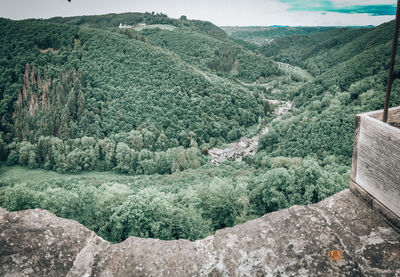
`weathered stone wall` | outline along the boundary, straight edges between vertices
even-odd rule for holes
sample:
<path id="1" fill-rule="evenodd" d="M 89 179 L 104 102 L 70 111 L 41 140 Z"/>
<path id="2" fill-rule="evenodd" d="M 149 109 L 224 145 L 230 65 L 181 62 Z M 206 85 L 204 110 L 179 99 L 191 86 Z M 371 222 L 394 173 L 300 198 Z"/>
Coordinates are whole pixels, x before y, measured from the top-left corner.
<path id="1" fill-rule="evenodd" d="M 0 276 L 171 276 L 400 276 L 400 235 L 349 190 L 345 190 L 317 204 L 304 206 L 296 206 L 268 214 L 260 218 L 234 227 L 217 231 L 215 235 L 202 240 L 191 242 L 186 240 L 168 241 L 132 237 L 118 244 L 110 244 L 97 236 L 75 221 L 58 218 L 49 212 L 39 209 L 16 212 L 8 212 L 0 207 Z"/>
<path id="2" fill-rule="evenodd" d="M 359 186 L 371 195 L 384 206 L 396 215 L 400 217 L 400 129 L 389 125 L 379 120 L 382 116 L 382 111 L 367 113 L 356 115 L 356 124 L 353 159 L 351 180 L 355 184 Z M 400 107 L 389 110 L 389 121 L 400 115 Z"/>

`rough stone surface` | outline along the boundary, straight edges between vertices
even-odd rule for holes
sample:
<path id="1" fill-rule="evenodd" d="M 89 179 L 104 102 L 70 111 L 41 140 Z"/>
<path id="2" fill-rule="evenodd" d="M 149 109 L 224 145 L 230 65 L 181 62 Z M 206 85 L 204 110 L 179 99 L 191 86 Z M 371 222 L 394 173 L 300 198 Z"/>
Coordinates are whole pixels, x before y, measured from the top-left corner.
<path id="1" fill-rule="evenodd" d="M 400 129 L 391 126 L 373 117 L 381 117 L 382 111 L 375 111 L 356 115 L 358 123 L 355 132 L 355 137 L 353 155 L 352 181 L 358 185 L 400 218 Z M 400 106 L 389 110 L 389 116 L 392 120 L 396 112 L 400 111 Z"/>
<path id="2" fill-rule="evenodd" d="M 296 206 L 268 214 L 258 219 L 230 228 L 217 231 L 215 235 L 202 240 L 191 242 L 186 240 L 168 241 L 132 237 L 118 244 L 111 244 L 100 238 L 77 222 L 59 218 L 49 212 L 39 209 L 16 212 L 8 212 L 0 207 L 0 276 L 261 276 L 400 276 L 400 235 L 388 225 L 363 202 L 348 190 L 345 190 L 317 204 L 305 206 Z"/>

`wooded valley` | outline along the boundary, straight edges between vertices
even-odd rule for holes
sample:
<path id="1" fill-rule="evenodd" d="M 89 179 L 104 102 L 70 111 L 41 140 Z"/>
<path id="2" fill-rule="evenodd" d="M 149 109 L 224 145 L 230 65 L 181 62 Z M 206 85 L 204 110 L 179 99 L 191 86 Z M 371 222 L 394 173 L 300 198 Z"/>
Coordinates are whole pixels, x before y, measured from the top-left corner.
<path id="1" fill-rule="evenodd" d="M 350 175 L 355 113 L 383 108 L 384 96 L 394 23 L 389 22 L 376 27 L 360 28 L 275 28 L 267 34 L 270 39 L 267 43 L 253 44 L 255 36 L 265 36 L 265 30 L 245 30 L 231 37 L 220 28 L 209 22 L 168 18 L 165 14 L 143 13 L 128 13 L 93 16 L 14 21 L 0 18 L 0 174 L 0 206 L 10 211 L 32 208 L 47 209 L 59 216 L 77 220 L 109 241 L 118 242 L 132 235 L 164 239 L 196 239 L 206 237 L 218 229 L 231 226 L 292 205 L 315 203 L 347 187 Z M 269 131 L 260 136 L 257 154 L 244 157 L 242 162 L 227 161 L 219 165 L 211 165 L 208 151 L 214 147 L 223 148 L 229 143 L 258 134 L 266 127 Z M 400 105 L 400 70 L 396 63 L 391 106 Z M 277 105 L 270 100 L 293 101 L 293 108 L 275 121 Z M 133 26 L 125 29 L 118 27 L 120 23 Z"/>

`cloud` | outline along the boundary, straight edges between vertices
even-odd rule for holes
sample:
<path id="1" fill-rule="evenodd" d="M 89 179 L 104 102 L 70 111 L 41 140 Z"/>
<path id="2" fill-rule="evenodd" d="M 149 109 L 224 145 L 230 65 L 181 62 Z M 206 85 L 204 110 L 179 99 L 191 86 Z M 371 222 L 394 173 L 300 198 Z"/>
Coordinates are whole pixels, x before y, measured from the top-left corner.
<path id="1" fill-rule="evenodd" d="M 346 0 L 332 0 L 333 3 L 337 6 L 341 7 L 345 6 L 349 6 L 349 2 L 351 2 L 351 5 L 364 5 L 362 6 L 369 5 L 392 5 L 397 1 L 393 0 L 350 0 L 352 1 Z"/>
<path id="2" fill-rule="evenodd" d="M 284 3 L 289 5 L 289 11 L 299 11 L 320 12 L 324 13 L 331 12 L 349 14 L 368 14 L 373 16 L 394 15 L 396 14 L 396 5 L 386 4 L 372 4 L 377 2 L 375 1 L 367 1 L 369 5 L 355 5 L 347 6 L 343 5 L 343 1 L 337 1 L 336 0 L 337 4 L 330 0 L 324 0 L 320 1 L 316 0 L 280 0 L 280 2 Z M 361 4 L 361 0 L 357 2 Z"/>

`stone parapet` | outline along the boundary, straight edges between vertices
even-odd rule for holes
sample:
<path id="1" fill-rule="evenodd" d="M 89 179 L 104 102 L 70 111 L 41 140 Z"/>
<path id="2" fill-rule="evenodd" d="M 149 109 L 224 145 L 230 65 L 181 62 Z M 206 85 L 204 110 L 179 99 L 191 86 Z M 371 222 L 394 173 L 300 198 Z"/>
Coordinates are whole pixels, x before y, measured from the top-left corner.
<path id="1" fill-rule="evenodd" d="M 105 241 L 76 221 L 59 218 L 47 211 L 38 209 L 15 212 L 8 212 L 0 207 L 0 276 L 177 276 L 361 276 L 400 276 L 400 235 L 362 201 L 347 189 L 316 204 L 294 207 L 267 214 L 262 217 L 231 228 L 227 228 L 217 231 L 215 235 L 193 242 L 186 240 L 165 241 L 132 237 L 118 244 L 112 244 Z"/>
<path id="2" fill-rule="evenodd" d="M 389 118 L 388 123 L 381 122 L 383 111 L 376 111 L 356 115 L 356 123 L 354 139 L 354 146 L 352 164 L 351 182 L 350 187 L 356 188 L 356 185 L 364 191 L 353 189 L 356 193 L 364 199 L 371 207 L 375 206 L 377 211 L 381 211 L 388 210 L 387 218 L 393 218 L 393 215 L 400 218 L 400 128 L 394 127 L 400 120 L 400 107 L 389 109 Z M 397 224 L 395 220 L 391 220 L 391 224 Z"/>

